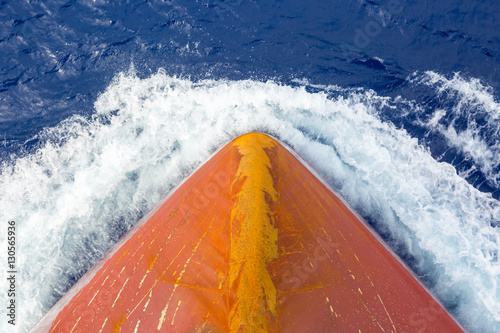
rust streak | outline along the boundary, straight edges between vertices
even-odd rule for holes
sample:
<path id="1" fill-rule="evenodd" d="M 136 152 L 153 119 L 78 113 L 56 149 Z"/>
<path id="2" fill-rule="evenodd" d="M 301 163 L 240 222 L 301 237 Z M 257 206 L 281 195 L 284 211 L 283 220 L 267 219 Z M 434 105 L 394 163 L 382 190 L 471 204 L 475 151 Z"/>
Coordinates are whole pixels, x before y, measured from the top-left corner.
<path id="1" fill-rule="evenodd" d="M 278 248 L 277 244 L 278 232 L 274 226 L 273 213 L 267 200 L 278 203 L 278 194 L 274 187 L 274 182 L 270 171 L 271 163 L 265 150 L 276 146 L 275 141 L 266 136 L 258 134 L 254 134 L 241 137 L 233 142 L 242 156 L 238 166 L 236 178 L 232 185 L 243 184 L 240 190 L 235 196 L 236 200 L 231 213 L 231 221 L 232 225 L 230 259 L 229 282 L 231 289 L 235 290 L 236 296 L 236 301 L 230 312 L 230 332 L 268 332 L 268 311 L 272 316 L 277 317 L 277 300 L 276 289 L 268 270 L 268 265 L 274 260 L 278 258 Z"/>

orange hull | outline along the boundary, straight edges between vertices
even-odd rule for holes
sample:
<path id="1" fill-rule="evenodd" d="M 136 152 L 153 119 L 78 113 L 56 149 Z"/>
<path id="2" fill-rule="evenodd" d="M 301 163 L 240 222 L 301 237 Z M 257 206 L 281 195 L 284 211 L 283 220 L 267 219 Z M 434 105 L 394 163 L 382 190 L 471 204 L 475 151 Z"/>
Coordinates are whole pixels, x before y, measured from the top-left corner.
<path id="1" fill-rule="evenodd" d="M 268 136 L 253 133 L 242 136 L 224 147 L 192 175 L 160 205 L 147 215 L 116 244 L 49 312 L 31 332 L 335 332 L 462 332 L 461 328 L 400 261 L 351 209 L 288 150 Z"/>

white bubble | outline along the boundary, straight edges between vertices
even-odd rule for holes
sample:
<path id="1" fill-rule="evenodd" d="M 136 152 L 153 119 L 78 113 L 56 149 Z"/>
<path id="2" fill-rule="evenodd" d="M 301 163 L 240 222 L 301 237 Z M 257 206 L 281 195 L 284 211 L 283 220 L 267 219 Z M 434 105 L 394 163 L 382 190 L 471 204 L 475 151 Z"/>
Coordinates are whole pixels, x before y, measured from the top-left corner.
<path id="1" fill-rule="evenodd" d="M 114 243 L 118 234 L 129 228 L 191 171 L 206 160 L 214 151 L 241 134 L 253 131 L 265 132 L 273 135 L 291 146 L 336 188 L 360 213 L 373 219 L 378 230 L 393 239 L 393 245 L 416 258 L 414 265 L 419 274 L 427 274 L 433 290 L 445 304 L 456 307 L 452 311 L 466 327 L 483 332 L 500 330 L 500 297 L 498 286 L 500 275 L 498 230 L 491 225 L 498 223 L 500 209 L 497 201 L 473 188 L 449 164 L 439 163 L 408 134 L 378 119 L 374 109 L 385 100 L 370 91 L 360 89 L 345 96 L 327 97 L 339 87 L 323 87 L 319 93 L 307 93 L 303 81 L 295 88 L 272 82 L 209 80 L 194 82 L 169 76 L 161 72 L 142 80 L 131 73 L 118 75 L 96 102 L 94 116 L 89 119 L 75 116 L 40 134 L 43 145 L 38 151 L 15 159 L 1 168 L 0 220 L 16 220 L 19 231 L 19 321 L 27 331 L 74 281 L 69 281 L 68 276 L 77 276 Z M 4 304 L 6 295 L 0 293 L 0 302 Z M 4 252 L 0 252 L 0 261 L 5 262 Z M 2 237 L 0 247 L 6 247 Z M 5 320 L 0 329 L 5 331 Z"/>

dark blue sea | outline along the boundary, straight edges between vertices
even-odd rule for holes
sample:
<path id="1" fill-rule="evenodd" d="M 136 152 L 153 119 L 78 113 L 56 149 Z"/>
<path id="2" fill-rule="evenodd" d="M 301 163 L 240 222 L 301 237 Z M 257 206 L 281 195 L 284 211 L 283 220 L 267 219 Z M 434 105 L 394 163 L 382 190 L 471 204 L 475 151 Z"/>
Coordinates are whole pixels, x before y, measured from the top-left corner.
<path id="1" fill-rule="evenodd" d="M 0 332 L 26 332 L 130 227 L 189 173 L 229 140 L 251 131 L 267 132 L 291 146 L 348 200 L 405 261 L 452 314 L 469 332 L 500 332 L 500 1 L 459 1 L 352 0 L 344 1 L 177 0 L 121 1 L 89 0 L 0 0 L 0 222 L 0 271 L 7 272 L 7 221 L 17 222 L 17 326 L 8 325 L 5 313 L 0 321 Z M 0 305 L 8 304 L 6 278 L 0 284 Z M 431 322 L 417 321 L 415 331 L 424 331 Z"/>

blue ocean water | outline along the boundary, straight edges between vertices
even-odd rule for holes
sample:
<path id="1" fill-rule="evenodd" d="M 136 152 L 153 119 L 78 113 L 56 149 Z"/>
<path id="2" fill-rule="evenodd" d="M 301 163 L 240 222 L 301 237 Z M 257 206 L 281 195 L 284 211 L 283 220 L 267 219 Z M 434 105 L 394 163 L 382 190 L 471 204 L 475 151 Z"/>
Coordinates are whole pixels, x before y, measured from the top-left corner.
<path id="1" fill-rule="evenodd" d="M 500 88 L 500 3 L 496 1 L 448 1 L 415 3 L 401 0 L 375 1 L 310 1 L 204 0 L 196 1 L 12 0 L 0 2 L 0 221 L 16 220 L 18 235 L 18 309 L 15 329 L 2 318 L 0 332 L 26 332 L 148 209 L 224 143 L 249 131 L 268 132 L 291 146 L 336 188 L 377 230 L 469 332 L 500 332 Z M 7 304 L 7 294 L 0 291 L 0 304 Z M 6 251 L 0 251 L 0 262 L 7 264 Z M 6 237 L 0 237 L 0 248 L 7 248 Z M 0 290 L 8 290 L 5 278 Z"/>

